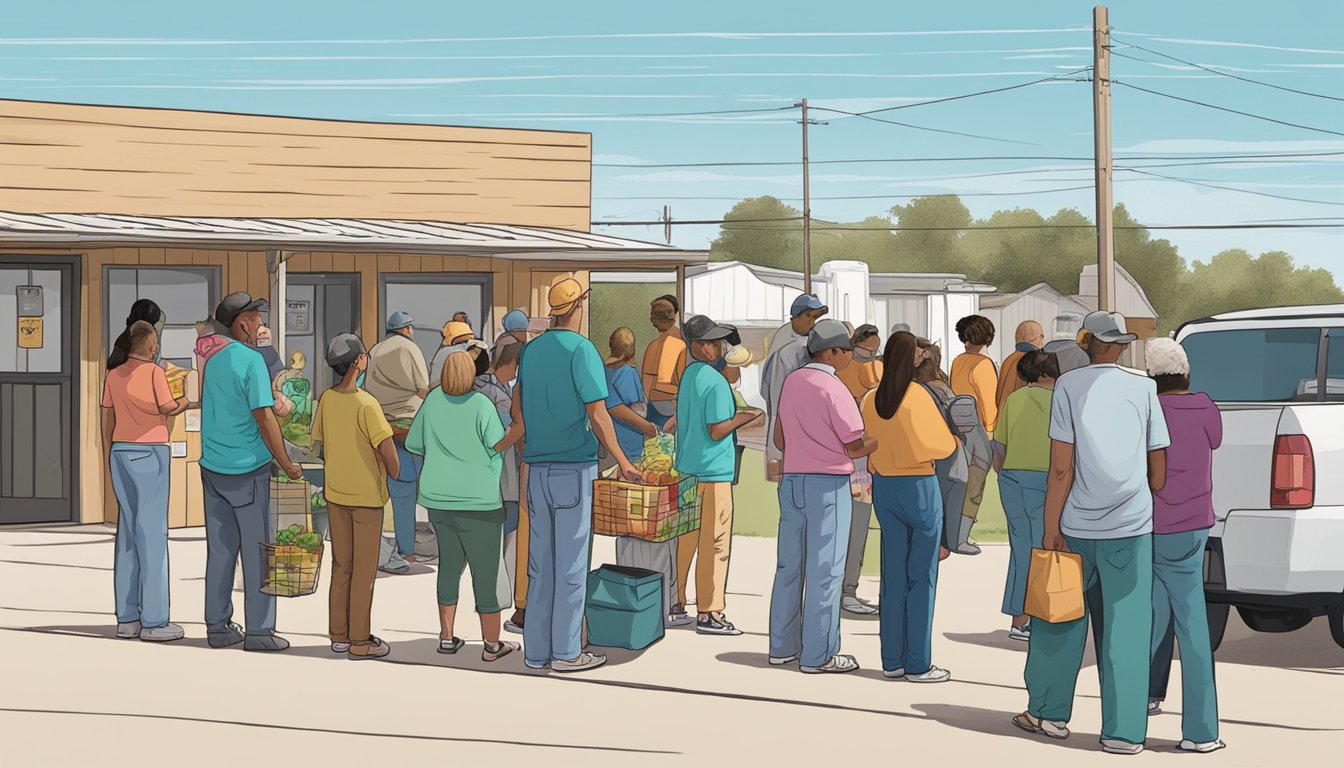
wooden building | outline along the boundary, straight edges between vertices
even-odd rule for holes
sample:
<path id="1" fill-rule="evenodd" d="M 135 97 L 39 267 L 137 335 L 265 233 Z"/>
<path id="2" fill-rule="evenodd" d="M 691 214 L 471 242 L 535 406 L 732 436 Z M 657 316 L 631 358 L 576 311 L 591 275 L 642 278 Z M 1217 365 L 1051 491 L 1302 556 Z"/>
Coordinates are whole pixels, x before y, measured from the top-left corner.
<path id="1" fill-rule="evenodd" d="M 416 319 L 416 341 L 429 353 L 440 343 L 439 329 L 457 311 L 466 311 L 479 336 L 491 339 L 503 314 L 515 307 L 544 316 L 547 289 L 557 280 L 571 276 L 586 284 L 589 269 L 673 272 L 706 260 L 706 254 L 589 233 L 592 137 L 587 133 L 369 123 L 0 100 L 0 519 L 0 524 L 112 521 L 116 514 L 98 428 L 100 390 L 108 350 L 135 298 L 153 298 L 167 315 L 161 345 L 165 359 L 189 368 L 198 324 L 224 294 L 239 290 L 270 299 L 274 347 L 286 363 L 296 351 L 306 356 L 316 398 L 331 375 L 321 359 L 326 337 L 349 330 L 375 344 L 390 311 L 409 310 Z M 189 412 L 173 420 L 171 525 L 201 524 L 198 421 Z"/>

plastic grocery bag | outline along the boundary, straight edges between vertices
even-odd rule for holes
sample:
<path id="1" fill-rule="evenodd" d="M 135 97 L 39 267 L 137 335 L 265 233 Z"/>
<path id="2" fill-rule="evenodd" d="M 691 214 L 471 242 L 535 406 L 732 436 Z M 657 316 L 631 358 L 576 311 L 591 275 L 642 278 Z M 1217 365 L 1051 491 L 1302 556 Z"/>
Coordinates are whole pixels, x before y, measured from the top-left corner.
<path id="1" fill-rule="evenodd" d="M 1085 614 L 1084 594 L 1081 556 L 1075 553 L 1048 550 L 1033 548 L 1031 553 L 1024 613 L 1034 618 L 1051 623 L 1064 623 L 1082 618 Z"/>

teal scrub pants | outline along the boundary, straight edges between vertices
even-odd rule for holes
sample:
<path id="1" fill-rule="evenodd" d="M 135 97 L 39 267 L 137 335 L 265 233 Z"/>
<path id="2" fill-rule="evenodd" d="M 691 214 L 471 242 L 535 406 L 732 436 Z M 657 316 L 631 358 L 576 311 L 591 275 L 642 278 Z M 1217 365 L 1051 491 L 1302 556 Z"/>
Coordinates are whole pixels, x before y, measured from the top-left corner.
<path id="1" fill-rule="evenodd" d="M 1115 540 L 1091 540 L 1066 537 L 1069 550 L 1082 556 L 1084 589 L 1095 589 L 1096 599 L 1087 603 L 1088 613 L 1075 621 L 1060 623 L 1033 620 L 1024 680 L 1029 694 L 1028 714 L 1041 719 L 1068 722 L 1071 718 L 1076 684 L 1086 645 L 1089 614 L 1099 639 L 1098 667 L 1102 708 L 1101 739 L 1117 739 L 1139 745 L 1145 741 L 1147 726 L 1148 679 L 1153 620 L 1153 539 L 1150 534 Z"/>

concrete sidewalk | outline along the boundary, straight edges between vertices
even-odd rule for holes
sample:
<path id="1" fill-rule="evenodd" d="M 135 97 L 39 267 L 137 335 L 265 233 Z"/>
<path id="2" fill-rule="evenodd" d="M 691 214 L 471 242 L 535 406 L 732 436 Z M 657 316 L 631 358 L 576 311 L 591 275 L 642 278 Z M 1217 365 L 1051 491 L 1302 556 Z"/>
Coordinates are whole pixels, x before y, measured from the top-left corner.
<path id="1" fill-rule="evenodd" d="M 279 601 L 279 631 L 295 644 L 288 654 L 263 655 L 207 648 L 201 621 L 204 544 L 200 528 L 175 532 L 172 540 L 173 619 L 187 628 L 187 640 L 167 645 L 115 640 L 112 609 L 112 529 L 94 526 L 0 531 L 0 641 L 6 661 L 0 674 L 0 748 L 5 765 L 138 765 L 164 760 L 195 765 L 257 764 L 260 756 L 293 765 L 453 763 L 459 765 L 671 765 L 710 760 L 778 766 L 870 761 L 874 765 L 922 760 L 951 765 L 1091 765 L 1108 759 L 1098 752 L 1099 705 L 1091 658 L 1081 676 L 1071 740 L 1049 743 L 1014 730 L 1008 719 L 1026 706 L 1021 681 L 1026 645 L 1006 638 L 1007 618 L 998 613 L 1007 549 L 989 546 L 980 557 L 954 557 L 942 567 L 933 660 L 955 675 L 949 685 L 921 686 L 881 678 L 876 620 L 844 620 L 844 652 L 856 654 L 863 670 L 847 676 L 808 676 L 766 664 L 768 600 L 774 568 L 774 540 L 738 537 L 734 542 L 728 616 L 748 633 L 739 638 L 708 638 L 680 629 L 644 653 L 612 652 L 609 667 L 574 678 L 527 672 L 518 656 L 490 666 L 480 661 L 476 619 L 464 601 L 456 633 L 471 643 L 455 657 L 436 654 L 435 574 L 421 565 L 413 575 L 380 577 L 375 598 L 374 631 L 393 645 L 390 658 L 358 665 L 330 654 L 325 636 L 327 576 L 318 595 Z M 1292 635 L 1254 635 L 1234 617 L 1218 660 L 1223 736 L 1230 749 L 1200 759 L 1201 764 L 1237 766 L 1325 765 L 1344 737 L 1337 706 L 1344 681 L 1344 652 L 1333 644 L 1323 619 Z M 1152 719 L 1146 763 L 1196 759 L 1172 753 L 1180 737 L 1179 713 Z M 612 540 L 598 538 L 594 563 L 612 562 Z M 1167 712 L 1180 711 L 1179 680 L 1174 676 Z M 869 579 L 863 589 L 875 598 L 876 581 Z"/>

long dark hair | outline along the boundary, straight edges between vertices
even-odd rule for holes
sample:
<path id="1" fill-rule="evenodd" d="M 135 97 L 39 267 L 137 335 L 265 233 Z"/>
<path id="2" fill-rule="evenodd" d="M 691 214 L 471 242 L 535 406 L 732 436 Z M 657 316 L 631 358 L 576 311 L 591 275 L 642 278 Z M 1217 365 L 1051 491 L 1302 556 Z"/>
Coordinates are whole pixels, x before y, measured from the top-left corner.
<path id="1" fill-rule="evenodd" d="M 138 321 L 143 321 L 153 326 L 157 326 L 164 314 L 156 303 L 148 299 L 138 299 L 133 304 L 125 323 L 126 329 L 117 338 L 114 343 L 107 362 L 107 370 L 112 370 L 124 364 L 128 361 L 131 351 L 131 340 L 129 332 L 129 327 Z"/>
<path id="2" fill-rule="evenodd" d="M 885 420 L 893 418 L 900 406 L 915 375 L 914 361 L 918 345 L 917 338 L 910 332 L 898 332 L 890 337 L 885 347 L 883 359 L 883 373 L 875 395 L 875 402 L 878 415 Z"/>

